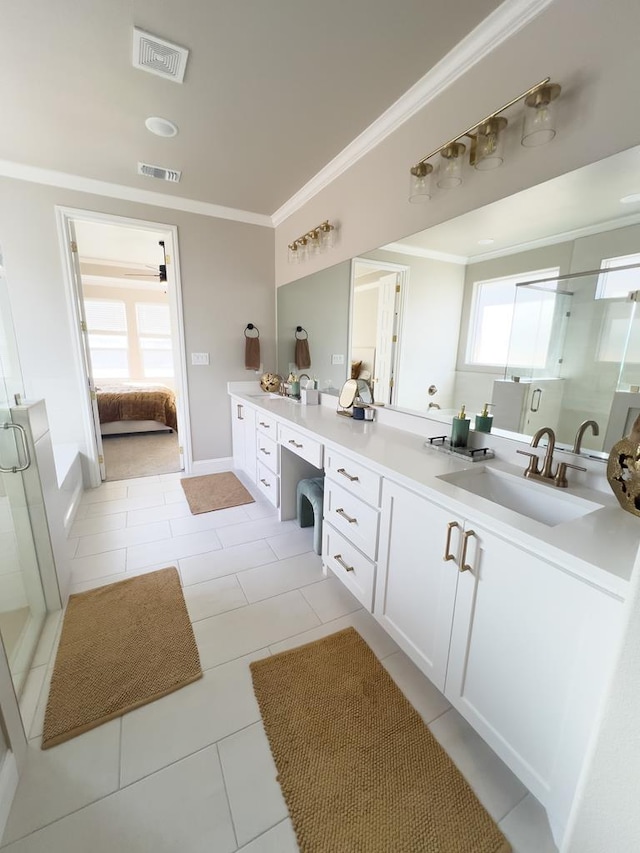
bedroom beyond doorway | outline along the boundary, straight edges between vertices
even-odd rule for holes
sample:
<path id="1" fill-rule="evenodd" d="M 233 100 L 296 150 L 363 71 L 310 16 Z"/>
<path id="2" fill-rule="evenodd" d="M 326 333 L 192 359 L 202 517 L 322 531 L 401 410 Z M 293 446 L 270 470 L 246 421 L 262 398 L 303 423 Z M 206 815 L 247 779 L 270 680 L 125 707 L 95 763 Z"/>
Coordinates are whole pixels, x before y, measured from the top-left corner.
<path id="1" fill-rule="evenodd" d="M 119 480 L 176 472 L 184 469 L 182 436 L 185 417 L 178 401 L 182 399 L 183 373 L 181 311 L 175 262 L 176 228 L 76 211 L 63 212 L 65 228 L 69 238 L 70 258 L 79 323 L 83 365 L 89 391 L 87 403 L 89 420 L 95 438 L 96 462 L 102 480 Z"/>

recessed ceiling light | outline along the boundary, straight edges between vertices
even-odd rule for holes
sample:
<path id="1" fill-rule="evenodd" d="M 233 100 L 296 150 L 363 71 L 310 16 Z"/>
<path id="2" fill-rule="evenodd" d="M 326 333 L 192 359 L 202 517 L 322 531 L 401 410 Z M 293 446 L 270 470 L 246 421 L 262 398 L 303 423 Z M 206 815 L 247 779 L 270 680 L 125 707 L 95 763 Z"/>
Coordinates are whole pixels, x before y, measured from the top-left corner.
<path id="1" fill-rule="evenodd" d="M 640 203 L 640 193 L 635 193 L 622 197 L 619 201 L 624 204 Z"/>
<path id="2" fill-rule="evenodd" d="M 155 116 L 153 116 L 146 119 L 145 125 L 148 130 L 156 135 L 163 137 L 173 137 L 177 135 L 178 131 L 177 125 L 167 119 Z"/>
<path id="3" fill-rule="evenodd" d="M 486 238 L 478 240 L 478 245 L 489 245 L 494 243 L 495 242 L 493 238 Z"/>

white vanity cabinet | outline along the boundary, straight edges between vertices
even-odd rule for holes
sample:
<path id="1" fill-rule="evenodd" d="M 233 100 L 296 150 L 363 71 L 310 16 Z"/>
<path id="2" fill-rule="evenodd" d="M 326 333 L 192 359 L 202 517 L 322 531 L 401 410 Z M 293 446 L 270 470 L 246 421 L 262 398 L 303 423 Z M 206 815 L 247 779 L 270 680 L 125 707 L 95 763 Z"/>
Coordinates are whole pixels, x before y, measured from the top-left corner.
<path id="1" fill-rule="evenodd" d="M 562 836 L 598 705 L 611 663 L 619 631 L 621 602 L 557 565 L 385 478 L 383 485 L 382 520 L 374 615 L 396 641 L 541 802 L 546 806 L 557 839 Z"/>
<path id="2" fill-rule="evenodd" d="M 256 460 L 256 410 L 244 401 L 235 397 L 231 397 L 231 412 L 233 452 L 234 466 L 247 474 L 252 482 L 256 482 L 257 473 Z"/>
<path id="3" fill-rule="evenodd" d="M 325 451 L 325 467 L 322 558 L 324 566 L 340 579 L 365 608 L 372 612 L 373 607 L 379 527 L 379 504 L 381 477 L 349 456 L 327 447 Z"/>
<path id="4" fill-rule="evenodd" d="M 447 543 L 457 549 L 462 521 L 430 501 L 385 478 L 382 490 L 382 516 L 374 615 L 387 631 L 439 689 L 444 692 L 452 620 L 459 572 L 454 562 L 443 560 Z"/>

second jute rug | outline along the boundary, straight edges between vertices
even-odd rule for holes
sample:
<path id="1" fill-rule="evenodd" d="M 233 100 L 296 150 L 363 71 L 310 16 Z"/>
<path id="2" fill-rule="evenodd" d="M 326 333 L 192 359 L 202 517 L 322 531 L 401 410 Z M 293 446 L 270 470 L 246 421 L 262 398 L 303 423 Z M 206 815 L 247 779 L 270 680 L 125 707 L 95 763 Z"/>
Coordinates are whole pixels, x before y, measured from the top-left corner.
<path id="1" fill-rule="evenodd" d="M 192 514 L 198 514 L 241 505 L 254 502 L 254 498 L 231 471 L 221 473 L 185 478 L 180 481 Z"/>
<path id="2" fill-rule="evenodd" d="M 307 645 L 250 664 L 255 690 L 279 778 L 302 853 L 505 853 L 512 848 L 448 756 L 358 633 L 350 628 Z"/>
<path id="3" fill-rule="evenodd" d="M 177 570 L 171 567 L 70 596 L 65 615 L 45 714 L 42 749 L 49 748 L 178 689 L 202 677 L 198 650 L 183 595 Z"/>

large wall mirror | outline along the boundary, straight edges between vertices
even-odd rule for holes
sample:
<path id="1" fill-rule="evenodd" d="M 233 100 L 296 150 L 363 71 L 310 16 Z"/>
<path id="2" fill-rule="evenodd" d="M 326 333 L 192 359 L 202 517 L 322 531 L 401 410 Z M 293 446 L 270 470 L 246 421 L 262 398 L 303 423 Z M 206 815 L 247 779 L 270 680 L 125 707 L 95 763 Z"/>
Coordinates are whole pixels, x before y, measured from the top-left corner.
<path id="1" fill-rule="evenodd" d="M 554 427 L 559 443 L 571 448 L 580 423 L 594 419 L 599 425 L 598 436 L 587 430 L 582 441 L 582 451 L 604 456 L 640 411 L 640 317 L 630 293 L 640 290 L 640 145 L 422 232 L 278 288 L 278 370 L 282 373 L 291 369 L 295 325 L 309 326 L 313 373 L 324 387 L 339 388 L 346 378 L 360 374 L 370 382 L 376 402 L 447 422 L 463 402 L 471 414 L 492 402 L 495 428 L 527 441 L 541 425 Z"/>

